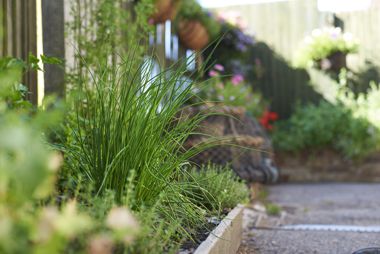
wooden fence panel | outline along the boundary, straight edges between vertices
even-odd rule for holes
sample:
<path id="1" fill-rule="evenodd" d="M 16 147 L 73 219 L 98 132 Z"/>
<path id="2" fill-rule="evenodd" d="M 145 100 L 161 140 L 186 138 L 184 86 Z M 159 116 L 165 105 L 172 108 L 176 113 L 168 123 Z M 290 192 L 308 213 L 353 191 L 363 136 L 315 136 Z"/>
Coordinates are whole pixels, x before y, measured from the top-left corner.
<path id="1" fill-rule="evenodd" d="M 5 56 L 11 56 L 27 60 L 30 53 L 37 55 L 37 9 L 36 0 L 0 0 L 0 11 L 2 16 L 0 25 L 1 25 L 2 34 L 0 49 L 0 57 Z M 37 74 L 34 72 L 29 72 L 24 78 L 24 83 L 27 84 L 30 92 L 29 98 L 33 103 L 37 103 Z"/>
<path id="2" fill-rule="evenodd" d="M 344 21 L 345 30 L 352 33 L 360 42 L 360 46 L 358 54 L 350 56 L 350 60 L 349 65 L 357 69 L 361 67 L 368 60 L 379 66 L 380 66 L 380 0 L 372 0 L 372 5 L 371 9 L 364 11 L 358 11 L 347 13 L 342 13 L 337 15 Z"/>

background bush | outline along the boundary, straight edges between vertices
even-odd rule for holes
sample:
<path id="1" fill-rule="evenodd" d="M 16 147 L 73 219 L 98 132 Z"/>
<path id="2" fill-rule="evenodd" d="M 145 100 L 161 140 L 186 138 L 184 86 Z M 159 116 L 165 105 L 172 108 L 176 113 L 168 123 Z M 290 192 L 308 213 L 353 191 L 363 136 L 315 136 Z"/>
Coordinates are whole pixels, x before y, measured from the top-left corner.
<path id="1" fill-rule="evenodd" d="M 365 117 L 355 117 L 351 109 L 347 108 L 343 104 L 334 105 L 327 102 L 322 102 L 318 105 L 310 105 L 303 107 L 298 107 L 289 120 L 278 123 L 275 131 L 273 135 L 273 142 L 277 149 L 288 151 L 299 151 L 303 149 L 319 149 L 329 147 L 333 148 L 340 152 L 344 155 L 351 158 L 363 156 L 374 150 L 376 148 L 378 140 L 378 132 Z"/>

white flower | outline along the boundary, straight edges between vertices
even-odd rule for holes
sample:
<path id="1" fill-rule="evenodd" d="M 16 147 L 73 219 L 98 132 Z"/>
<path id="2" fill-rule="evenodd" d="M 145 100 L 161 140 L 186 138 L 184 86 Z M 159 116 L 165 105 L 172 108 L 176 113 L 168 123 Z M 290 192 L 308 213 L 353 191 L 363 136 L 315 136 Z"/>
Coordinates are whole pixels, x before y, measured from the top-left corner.
<path id="1" fill-rule="evenodd" d="M 116 232 L 119 236 L 118 237 L 122 239 L 125 244 L 128 244 L 132 242 L 134 238 L 134 235 L 138 232 L 139 228 L 139 225 L 137 221 L 128 209 L 124 207 L 116 207 L 112 209 L 111 210 L 108 215 L 106 221 L 106 225 L 110 228 L 116 231 Z"/>
<path id="2" fill-rule="evenodd" d="M 128 209 L 124 207 L 116 207 L 112 209 L 111 210 L 107 217 L 107 219 L 106 223 L 109 228 L 117 230 L 130 229 L 138 228 L 139 227 L 138 223 Z"/>

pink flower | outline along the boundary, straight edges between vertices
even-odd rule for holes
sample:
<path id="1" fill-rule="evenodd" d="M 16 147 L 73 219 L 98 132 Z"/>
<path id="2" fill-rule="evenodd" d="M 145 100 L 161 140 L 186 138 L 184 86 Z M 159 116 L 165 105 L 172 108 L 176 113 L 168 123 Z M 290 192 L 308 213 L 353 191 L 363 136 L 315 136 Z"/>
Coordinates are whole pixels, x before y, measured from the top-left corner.
<path id="1" fill-rule="evenodd" d="M 211 77 L 215 77 L 219 75 L 219 73 L 217 71 L 213 70 L 212 69 L 209 73 L 210 78 Z"/>
<path id="2" fill-rule="evenodd" d="M 244 77 L 240 74 L 235 74 L 237 75 L 234 75 L 231 79 L 232 84 L 236 86 L 237 85 L 244 81 Z"/>
<path id="3" fill-rule="evenodd" d="M 224 70 L 224 66 L 220 64 L 215 64 L 214 69 L 218 71 L 223 72 Z"/>

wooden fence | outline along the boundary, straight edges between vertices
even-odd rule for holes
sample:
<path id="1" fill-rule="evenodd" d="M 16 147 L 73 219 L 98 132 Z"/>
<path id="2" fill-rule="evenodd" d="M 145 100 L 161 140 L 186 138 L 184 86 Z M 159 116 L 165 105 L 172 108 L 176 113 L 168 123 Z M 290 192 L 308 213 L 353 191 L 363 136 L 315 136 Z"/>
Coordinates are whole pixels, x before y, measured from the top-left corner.
<path id="1" fill-rule="evenodd" d="M 0 0 L 0 10 L 1 14 L 0 25 L 1 29 L 0 42 L 0 56 L 11 56 L 23 59 L 27 59 L 30 52 L 31 54 L 37 55 L 37 11 L 37 0 Z M 38 95 L 37 90 L 37 73 L 31 72 L 24 77 L 25 84 L 28 84 L 30 93 L 30 100 L 36 104 Z"/>
<path id="2" fill-rule="evenodd" d="M 42 53 L 46 55 L 65 59 L 67 66 L 74 66 L 74 44 L 75 38 L 71 37 L 64 37 L 65 31 L 65 22 L 70 22 L 73 18 L 71 14 L 72 3 L 83 5 L 87 8 L 82 8 L 81 16 L 86 15 L 86 11 L 90 12 L 93 9 L 90 8 L 92 1 L 52 0 L 0 0 L 0 57 L 5 56 L 11 56 L 27 60 L 29 53 L 37 56 Z M 194 53 L 181 46 L 178 38 L 173 32 L 172 26 L 170 22 L 157 25 L 156 30 L 150 37 L 150 45 L 155 48 L 155 53 L 158 59 L 159 64 L 159 68 L 165 68 L 182 58 L 189 56 Z M 30 93 L 30 100 L 34 103 L 40 103 L 45 93 L 50 94 L 54 93 L 63 96 L 65 91 L 64 82 L 64 73 L 63 69 L 57 66 L 44 65 L 45 73 L 29 72 L 24 79 L 24 83 L 28 86 Z M 195 66 L 189 64 L 189 70 L 193 70 Z M 85 26 L 90 24 L 84 23 Z"/>

